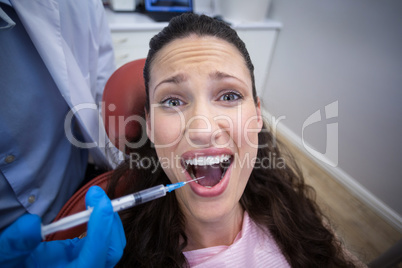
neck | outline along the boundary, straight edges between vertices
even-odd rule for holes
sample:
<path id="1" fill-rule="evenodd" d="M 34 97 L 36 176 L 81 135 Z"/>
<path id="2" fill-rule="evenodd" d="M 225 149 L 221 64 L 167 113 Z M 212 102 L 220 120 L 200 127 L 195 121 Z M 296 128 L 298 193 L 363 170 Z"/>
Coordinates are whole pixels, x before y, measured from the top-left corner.
<path id="1" fill-rule="evenodd" d="M 216 246 L 223 245 L 228 246 L 232 244 L 237 235 L 241 230 L 242 226 L 244 210 L 240 205 L 235 209 L 228 215 L 226 215 L 215 221 L 211 222 L 206 222 L 198 221 L 194 219 L 187 217 L 186 220 L 186 234 L 188 239 L 188 243 L 184 251 L 187 251 Z"/>

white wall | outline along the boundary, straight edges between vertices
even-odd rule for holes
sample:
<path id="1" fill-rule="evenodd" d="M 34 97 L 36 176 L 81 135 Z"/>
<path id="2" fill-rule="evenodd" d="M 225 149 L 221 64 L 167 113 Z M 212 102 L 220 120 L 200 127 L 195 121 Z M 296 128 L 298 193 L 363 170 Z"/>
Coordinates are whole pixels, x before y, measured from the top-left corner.
<path id="1" fill-rule="evenodd" d="M 325 167 L 369 203 L 387 215 L 400 227 L 402 211 L 402 172 L 402 0 L 273 0 L 268 17 L 283 22 L 283 27 L 279 35 L 263 98 L 264 105 L 274 117 L 287 116 L 278 124 L 297 142 L 301 142 L 303 122 L 318 109 L 323 110 L 326 105 L 338 101 L 338 117 L 312 124 L 304 130 L 304 139 L 319 152 L 326 153 L 326 123 L 338 123 L 338 164 L 335 168 L 321 162 Z M 325 118 L 323 111 L 321 115 Z"/>

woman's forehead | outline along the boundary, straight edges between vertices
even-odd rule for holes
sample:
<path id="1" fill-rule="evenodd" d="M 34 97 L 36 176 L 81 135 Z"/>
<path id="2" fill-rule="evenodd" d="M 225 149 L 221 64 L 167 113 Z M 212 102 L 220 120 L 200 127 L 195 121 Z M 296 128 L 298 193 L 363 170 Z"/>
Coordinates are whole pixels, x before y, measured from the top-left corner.
<path id="1" fill-rule="evenodd" d="M 231 53 L 242 59 L 242 55 L 234 45 L 224 40 L 217 37 L 211 36 L 202 36 L 192 35 L 187 37 L 175 39 L 167 44 L 158 52 L 155 59 L 160 61 L 173 56 L 182 55 L 186 55 L 186 53 L 212 53 L 215 51 L 218 53 Z"/>
<path id="2" fill-rule="evenodd" d="M 185 72 L 195 67 L 199 73 L 206 72 L 210 73 L 212 68 L 214 72 L 223 72 L 235 76 L 250 78 L 250 74 L 244 59 L 242 55 L 236 47 L 226 41 L 216 37 L 210 36 L 193 36 L 177 39 L 171 42 L 164 47 L 157 53 L 154 61 L 151 67 L 151 80 L 162 78 L 161 76 L 170 74 L 176 72 Z"/>

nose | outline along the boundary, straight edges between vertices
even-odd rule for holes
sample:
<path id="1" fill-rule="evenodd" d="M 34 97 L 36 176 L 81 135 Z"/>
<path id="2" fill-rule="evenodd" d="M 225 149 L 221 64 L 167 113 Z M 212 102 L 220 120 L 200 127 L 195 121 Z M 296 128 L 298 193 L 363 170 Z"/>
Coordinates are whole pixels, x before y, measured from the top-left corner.
<path id="1" fill-rule="evenodd" d="M 219 129 L 220 129 L 219 124 L 216 122 L 212 107 L 209 107 L 208 104 L 196 104 L 193 108 L 186 119 L 185 137 L 190 145 L 190 146 L 198 148 L 202 148 L 214 146 L 222 133 Z"/>

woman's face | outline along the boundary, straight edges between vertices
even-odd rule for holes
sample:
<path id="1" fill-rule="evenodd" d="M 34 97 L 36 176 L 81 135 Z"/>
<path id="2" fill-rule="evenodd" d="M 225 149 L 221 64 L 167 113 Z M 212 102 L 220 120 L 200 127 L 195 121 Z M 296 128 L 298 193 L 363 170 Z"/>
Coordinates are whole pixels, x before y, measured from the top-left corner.
<path id="1" fill-rule="evenodd" d="M 147 117 L 147 134 L 154 143 L 162 167 L 172 183 L 186 181 L 200 177 L 205 177 L 175 191 L 180 206 L 187 220 L 193 220 L 205 223 L 214 222 L 242 210 L 239 202 L 249 178 L 257 152 L 258 134 L 262 126 L 259 102 L 256 107 L 252 94 L 252 84 L 250 74 L 240 53 L 234 46 L 223 40 L 213 37 L 199 37 L 194 35 L 171 42 L 157 53 L 150 70 L 149 94 L 151 107 Z"/>

